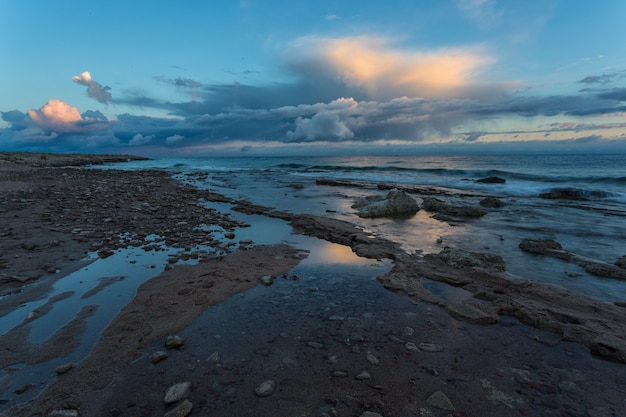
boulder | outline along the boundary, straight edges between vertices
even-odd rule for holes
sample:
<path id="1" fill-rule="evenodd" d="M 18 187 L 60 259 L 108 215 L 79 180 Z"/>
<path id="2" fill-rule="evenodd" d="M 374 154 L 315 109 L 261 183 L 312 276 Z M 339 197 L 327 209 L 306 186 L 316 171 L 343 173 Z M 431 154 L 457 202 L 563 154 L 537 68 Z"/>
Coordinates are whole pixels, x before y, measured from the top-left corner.
<path id="1" fill-rule="evenodd" d="M 392 217 L 413 215 L 419 211 L 419 207 L 416 201 L 404 191 L 392 190 L 385 196 L 380 196 L 366 197 L 351 206 L 357 210 L 357 215 L 364 218 L 385 217 Z"/>
<path id="2" fill-rule="evenodd" d="M 493 271 L 503 271 L 507 268 L 502 256 L 489 254 L 472 252 L 446 247 L 439 254 L 439 258 L 450 265 L 460 269 L 477 268 L 481 268 Z"/>
<path id="3" fill-rule="evenodd" d="M 466 217 L 480 217 L 488 213 L 486 211 L 475 207 L 463 205 L 452 205 L 433 197 L 424 197 L 422 206 L 426 211 L 439 213 L 444 215 Z"/>
<path id="4" fill-rule="evenodd" d="M 484 207 L 495 208 L 499 208 L 503 207 L 507 204 L 505 203 L 499 199 L 494 197 L 486 197 L 479 202 L 480 205 Z"/>
<path id="5" fill-rule="evenodd" d="M 614 264 L 610 264 L 605 262 L 585 257 L 563 249 L 559 243 L 553 240 L 538 240 L 525 238 L 519 245 L 520 249 L 531 253 L 551 256 L 577 264 L 591 274 L 602 277 L 626 280 L 626 271 L 621 264 L 622 258 Z"/>
<path id="6" fill-rule="evenodd" d="M 562 246 L 557 242 L 553 240 L 547 239 L 543 240 L 539 239 L 534 239 L 524 238 L 519 245 L 520 249 L 521 249 L 527 252 L 538 254 L 552 254 L 556 251 L 562 251 Z"/>
<path id="7" fill-rule="evenodd" d="M 489 177 L 476 180 L 477 183 L 498 184 L 502 184 L 506 182 L 506 180 L 502 178 L 494 176 L 490 177 Z"/>

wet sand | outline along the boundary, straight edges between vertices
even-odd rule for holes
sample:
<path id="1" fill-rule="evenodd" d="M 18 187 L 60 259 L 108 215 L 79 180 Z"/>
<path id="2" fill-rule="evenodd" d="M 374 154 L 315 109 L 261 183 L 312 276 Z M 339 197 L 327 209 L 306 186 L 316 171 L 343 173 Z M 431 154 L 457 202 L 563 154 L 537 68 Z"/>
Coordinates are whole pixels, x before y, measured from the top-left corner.
<path id="1" fill-rule="evenodd" d="M 352 276 L 350 270 L 297 266 L 308 255 L 288 245 L 264 246 L 209 240 L 201 225 L 218 224 L 226 230 L 244 226 L 225 215 L 202 207 L 197 201 L 224 201 L 223 197 L 178 183 L 159 171 L 120 172 L 67 168 L 50 156 L 31 155 L 31 160 L 4 162 L 0 171 L 2 241 L 0 315 L 30 300 L 44 297 L 54 282 L 86 262 L 85 255 L 94 251 L 104 257 L 121 247 L 149 245 L 145 237 L 161 233 L 169 246 L 183 249 L 188 257 L 200 260 L 196 266 L 177 265 L 143 284 L 132 301 L 109 324 L 88 358 L 61 374 L 37 397 L 15 406 L 30 388 L 26 384 L 3 416 L 91 415 L 118 416 L 163 415 L 179 406 L 180 415 L 350 415 L 491 416 L 626 416 L 626 370 L 624 308 L 515 278 L 501 272 L 449 263 L 437 255 L 420 256 L 403 253 L 394 243 L 369 235 L 350 223 L 307 215 L 297 215 L 241 203 L 237 209 L 290 221 L 295 231 L 349 247 L 360 257 L 391 262 L 391 268 Z M 29 364 L 60 355 L 83 333 L 88 307 L 67 327 L 40 345 L 27 343 L 28 319 L 0 338 L 0 358 L 5 374 L 16 364 Z M 163 403 L 164 391 L 174 383 L 190 381 L 189 392 L 170 404 Z M 180 334 L 185 344 L 169 350 L 163 345 L 167 335 Z M 219 255 L 192 249 L 199 243 L 219 247 Z M 254 393 L 268 379 L 276 385 L 270 393 Z M 258 286 L 261 277 L 278 277 L 272 286 Z M 151 355 L 162 349 L 168 358 L 154 363 Z M 83 155 L 77 165 L 89 163 Z"/>

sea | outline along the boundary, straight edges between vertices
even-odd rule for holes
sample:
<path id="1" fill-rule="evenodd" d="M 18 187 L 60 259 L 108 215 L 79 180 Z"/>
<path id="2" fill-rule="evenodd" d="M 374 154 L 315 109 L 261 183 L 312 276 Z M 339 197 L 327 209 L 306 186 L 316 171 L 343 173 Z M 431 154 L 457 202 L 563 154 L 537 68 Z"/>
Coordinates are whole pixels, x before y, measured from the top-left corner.
<path id="1" fill-rule="evenodd" d="M 114 169 L 135 169 L 156 168 L 170 171 L 175 178 L 235 199 L 294 213 L 309 213 L 349 221 L 370 232 L 399 243 L 408 253 L 437 253 L 445 247 L 501 255 L 507 264 L 507 272 L 514 277 L 558 286 L 609 302 L 626 300 L 626 282 L 592 275 L 573 263 L 545 256 L 526 253 L 518 247 L 522 239 L 551 239 L 560 243 L 563 249 L 584 257 L 612 264 L 626 254 L 626 154 L 596 155 L 567 154 L 563 155 L 482 155 L 328 156 L 164 158 L 110 165 Z M 433 213 L 422 210 L 412 217 L 366 219 L 358 217 L 352 205 L 361 198 L 388 193 L 389 185 L 409 190 L 419 204 L 424 196 L 433 196 L 451 204 L 477 206 L 484 197 L 495 197 L 505 203 L 505 207 L 489 209 L 486 216 L 460 221 L 440 221 L 433 218 Z M 541 194 L 564 190 L 576 199 L 546 199 Z M 500 179 L 500 183 L 486 183 L 478 180 L 493 177 Z M 330 186 L 328 179 L 342 185 Z"/>

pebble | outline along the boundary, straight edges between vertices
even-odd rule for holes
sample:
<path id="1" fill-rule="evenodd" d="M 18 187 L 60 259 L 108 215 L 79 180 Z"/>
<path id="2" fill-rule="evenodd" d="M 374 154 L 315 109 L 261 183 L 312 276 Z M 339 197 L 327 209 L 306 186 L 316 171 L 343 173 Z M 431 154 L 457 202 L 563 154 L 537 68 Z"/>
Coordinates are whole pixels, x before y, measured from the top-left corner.
<path id="1" fill-rule="evenodd" d="M 164 351 L 155 351 L 151 356 L 151 362 L 153 363 L 157 363 L 168 358 L 168 354 Z"/>
<path id="2" fill-rule="evenodd" d="M 360 373 L 356 376 L 357 381 L 358 380 L 366 380 L 371 379 L 371 376 L 369 372 L 365 371 L 364 371 Z"/>
<path id="3" fill-rule="evenodd" d="M 359 416 L 361 417 L 383 417 L 381 414 L 373 412 L 367 411 L 366 411 Z"/>
<path id="4" fill-rule="evenodd" d="M 79 415 L 77 410 L 73 409 L 58 409 L 52 411 L 47 414 L 47 417 L 78 417 Z"/>
<path id="5" fill-rule="evenodd" d="M 324 347 L 324 345 L 318 342 L 314 341 L 311 341 L 307 343 L 307 346 L 318 349 L 320 349 Z"/>
<path id="6" fill-rule="evenodd" d="M 415 343 L 411 342 L 407 342 L 405 345 L 405 348 L 410 351 L 420 352 L 419 351 L 419 350 Z"/>
<path id="7" fill-rule="evenodd" d="M 414 333 L 414 329 L 411 327 L 408 326 L 404 328 L 404 333 L 409 336 L 413 335 Z"/>
<path id="8" fill-rule="evenodd" d="M 277 385 L 275 381 L 271 380 L 269 380 L 262 382 L 255 390 L 255 394 L 260 397 L 267 397 L 271 395 L 274 391 Z"/>
<path id="9" fill-rule="evenodd" d="M 426 352 L 439 352 L 443 351 L 443 346 L 438 344 L 432 343 L 420 343 L 419 346 L 419 350 Z"/>
<path id="10" fill-rule="evenodd" d="M 180 400 L 185 397 L 188 393 L 191 386 L 191 382 L 187 381 L 185 382 L 178 383 L 168 388 L 165 394 L 164 399 L 165 404 L 169 404 L 174 403 Z"/>
<path id="11" fill-rule="evenodd" d="M 72 363 L 68 363 L 58 366 L 55 370 L 55 372 L 59 375 L 64 374 L 68 372 L 73 368 L 73 364 Z"/>
<path id="12" fill-rule="evenodd" d="M 215 364 L 219 362 L 219 354 L 218 352 L 214 352 L 208 357 L 207 362 L 213 364 Z"/>
<path id="13" fill-rule="evenodd" d="M 368 354 L 366 357 L 367 361 L 371 363 L 372 364 L 377 365 L 379 364 L 379 360 L 373 355 L 372 354 Z"/>
<path id="14" fill-rule="evenodd" d="M 193 404 L 188 400 L 184 400 L 184 401 L 171 410 L 164 414 L 164 417 L 184 417 L 188 416 L 191 412 L 193 407 Z"/>
<path id="15" fill-rule="evenodd" d="M 184 340 L 180 337 L 176 335 L 172 335 L 168 336 L 165 342 L 166 349 L 167 348 L 181 348 L 184 344 Z"/>
<path id="16" fill-rule="evenodd" d="M 275 277 L 274 277 L 271 275 L 265 275 L 264 277 L 263 275 L 260 279 L 261 284 L 265 286 L 271 286 L 274 281 Z"/>
<path id="17" fill-rule="evenodd" d="M 348 372 L 344 371 L 334 371 L 330 374 L 334 377 L 340 378 L 344 378 L 348 376 Z"/>
<path id="18" fill-rule="evenodd" d="M 456 411 L 455 407 L 454 407 L 449 399 L 442 391 L 437 391 L 431 395 L 426 401 L 427 404 L 433 407 L 446 411 Z"/>

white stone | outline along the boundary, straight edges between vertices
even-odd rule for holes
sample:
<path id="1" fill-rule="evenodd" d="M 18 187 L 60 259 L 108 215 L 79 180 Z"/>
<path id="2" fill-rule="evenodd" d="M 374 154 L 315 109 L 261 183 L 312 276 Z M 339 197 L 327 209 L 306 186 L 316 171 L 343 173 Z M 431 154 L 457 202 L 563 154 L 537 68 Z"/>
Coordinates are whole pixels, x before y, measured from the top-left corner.
<path id="1" fill-rule="evenodd" d="M 191 382 L 187 381 L 186 382 L 182 382 L 169 387 L 165 394 L 164 401 L 167 404 L 173 403 L 178 401 L 185 397 L 188 393 L 191 386 Z"/>
<path id="2" fill-rule="evenodd" d="M 271 380 L 269 380 L 262 382 L 255 390 L 255 394 L 260 397 L 266 397 L 271 395 L 274 391 L 277 385 L 275 381 Z"/>

